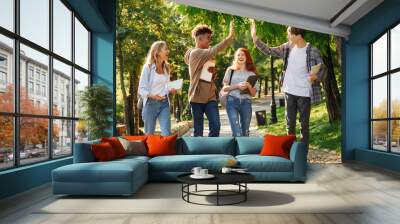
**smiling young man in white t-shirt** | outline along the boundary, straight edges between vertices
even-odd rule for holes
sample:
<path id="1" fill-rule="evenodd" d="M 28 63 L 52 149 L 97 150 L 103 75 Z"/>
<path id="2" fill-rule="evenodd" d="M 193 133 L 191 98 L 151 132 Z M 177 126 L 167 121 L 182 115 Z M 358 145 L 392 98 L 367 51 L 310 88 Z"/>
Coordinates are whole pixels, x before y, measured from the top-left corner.
<path id="1" fill-rule="evenodd" d="M 259 50 L 266 55 L 271 55 L 284 59 L 284 70 L 282 91 L 284 92 L 286 103 L 286 119 L 287 133 L 295 136 L 296 120 L 297 110 L 300 115 L 300 121 L 302 140 L 308 147 L 309 139 L 309 122 L 311 107 L 311 103 L 320 102 L 322 98 L 320 83 L 323 77 L 324 71 L 323 62 L 319 50 L 304 40 L 304 30 L 293 27 L 288 27 L 287 31 L 288 35 L 288 42 L 276 47 L 270 47 L 259 39 L 256 34 L 256 26 L 254 21 L 252 21 L 251 30 L 253 41 Z M 319 71 L 315 73 L 312 72 L 312 66 L 315 66 L 321 64 Z"/>

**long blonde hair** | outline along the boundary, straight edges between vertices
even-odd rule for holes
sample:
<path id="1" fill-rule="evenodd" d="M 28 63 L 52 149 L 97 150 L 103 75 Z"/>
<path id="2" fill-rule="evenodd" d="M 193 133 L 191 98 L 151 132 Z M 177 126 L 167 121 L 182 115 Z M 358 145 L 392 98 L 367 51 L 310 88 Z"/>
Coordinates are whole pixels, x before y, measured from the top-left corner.
<path id="1" fill-rule="evenodd" d="M 158 60 L 157 56 L 163 47 L 167 46 L 166 42 L 164 41 L 157 41 L 152 44 L 150 49 L 147 55 L 146 61 L 146 65 L 150 66 L 153 64 L 157 65 L 157 60 Z M 165 71 L 169 74 L 170 72 L 169 65 L 167 61 L 164 61 L 162 65 Z"/>

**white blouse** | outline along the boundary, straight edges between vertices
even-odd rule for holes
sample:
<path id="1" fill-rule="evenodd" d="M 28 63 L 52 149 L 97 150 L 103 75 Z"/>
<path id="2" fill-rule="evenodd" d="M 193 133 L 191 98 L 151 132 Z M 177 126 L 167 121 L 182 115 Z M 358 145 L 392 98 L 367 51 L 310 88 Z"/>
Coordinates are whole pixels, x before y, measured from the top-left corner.
<path id="1" fill-rule="evenodd" d="M 153 78 L 153 81 L 150 88 L 150 94 L 153 95 L 165 96 L 168 95 L 168 90 L 167 85 L 169 77 L 168 76 L 164 74 L 160 74 L 156 72 Z"/>

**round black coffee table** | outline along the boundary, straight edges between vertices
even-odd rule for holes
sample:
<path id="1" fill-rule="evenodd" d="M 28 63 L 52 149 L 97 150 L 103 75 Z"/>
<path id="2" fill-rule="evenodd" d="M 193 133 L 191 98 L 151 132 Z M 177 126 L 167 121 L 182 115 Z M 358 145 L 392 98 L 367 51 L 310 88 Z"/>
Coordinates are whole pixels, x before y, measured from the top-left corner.
<path id="1" fill-rule="evenodd" d="M 247 193 L 249 190 L 246 184 L 255 180 L 255 178 L 253 175 L 246 173 L 231 173 L 225 174 L 219 173 L 213 174 L 215 177 L 211 179 L 194 179 L 190 177 L 191 173 L 187 174 L 178 175 L 177 180 L 182 183 L 182 199 L 189 203 L 203 205 L 217 205 L 217 206 L 238 204 L 247 201 Z M 194 202 L 190 200 L 190 196 L 216 197 L 216 204 L 206 204 Z M 240 196 L 239 200 L 229 203 L 225 203 L 221 202 L 221 197 L 231 197 L 233 196 Z M 213 190 L 198 190 L 197 185 L 215 185 L 217 189 Z M 220 185 L 234 185 L 238 186 L 237 190 L 228 190 L 220 189 Z M 193 191 L 190 190 L 190 186 L 195 186 L 195 190 Z M 205 194 L 210 192 L 214 192 L 216 194 Z"/>

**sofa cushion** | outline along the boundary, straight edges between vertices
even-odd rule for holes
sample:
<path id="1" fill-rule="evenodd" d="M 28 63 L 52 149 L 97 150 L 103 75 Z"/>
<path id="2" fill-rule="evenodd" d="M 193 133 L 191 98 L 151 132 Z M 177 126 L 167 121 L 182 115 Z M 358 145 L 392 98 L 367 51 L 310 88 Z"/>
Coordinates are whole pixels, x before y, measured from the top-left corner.
<path id="1" fill-rule="evenodd" d="M 147 171 L 146 166 L 147 166 L 146 162 L 139 160 L 131 159 L 130 161 L 124 160 L 118 160 L 106 162 L 79 163 L 67 165 L 56 169 L 52 171 L 53 177 L 53 181 L 64 182 L 127 182 L 132 181 L 132 177 L 134 172 L 140 172 Z M 143 175 L 147 175 L 147 173 L 143 173 Z"/>
<path id="2" fill-rule="evenodd" d="M 100 140 L 103 142 L 109 142 L 114 150 L 115 154 L 117 158 L 121 158 L 126 156 L 126 152 L 123 146 L 117 137 L 104 137 Z"/>
<path id="3" fill-rule="evenodd" d="M 264 138 L 264 143 L 260 155 L 265 156 L 278 156 L 283 157 L 289 159 L 290 149 L 293 143 L 296 139 L 296 135 L 288 135 L 278 136 L 266 134 Z"/>
<path id="4" fill-rule="evenodd" d="M 126 157 L 115 160 L 112 162 L 128 162 L 128 163 L 133 160 L 136 160 L 144 162 L 149 162 L 147 161 L 151 158 L 146 156 L 133 155 L 129 155 L 131 156 L 126 156 Z"/>
<path id="5" fill-rule="evenodd" d="M 238 161 L 241 168 L 247 168 L 249 172 L 292 172 L 293 170 L 293 164 L 291 160 L 286 159 L 282 157 L 274 156 L 270 156 L 250 155 L 239 155 L 235 157 Z"/>
<path id="6" fill-rule="evenodd" d="M 93 144 L 91 145 L 91 149 L 96 159 L 96 161 L 100 161 L 100 162 L 113 160 L 118 158 L 115 151 L 112 146 L 109 142 L 104 142 L 97 144 Z"/>
<path id="7" fill-rule="evenodd" d="M 263 142 L 264 138 L 262 137 L 236 137 L 237 144 L 236 147 L 236 155 L 253 154 L 258 154 L 260 153 L 263 146 Z"/>
<path id="8" fill-rule="evenodd" d="M 147 155 L 147 149 L 144 142 L 140 140 L 127 140 L 121 137 L 117 138 L 119 139 L 126 152 L 126 155 L 138 155 L 143 156 Z"/>
<path id="9" fill-rule="evenodd" d="M 230 137 L 182 137 L 177 143 L 177 154 L 193 155 L 208 154 L 217 154 L 234 155 L 235 147 L 234 138 Z"/>
<path id="10" fill-rule="evenodd" d="M 124 139 L 132 141 L 139 140 L 144 142 L 145 143 L 148 136 L 144 135 L 140 136 L 131 136 L 125 135 L 121 137 L 125 138 Z"/>
<path id="11" fill-rule="evenodd" d="M 185 155 L 163 156 L 155 157 L 149 160 L 149 170 L 154 172 L 155 171 L 159 171 L 168 172 L 172 171 L 177 172 L 191 172 L 192 167 L 202 167 L 208 169 L 213 172 L 219 171 L 226 164 L 229 159 L 236 159 L 230 155 L 220 155 L 210 154 L 208 155 Z"/>
<path id="12" fill-rule="evenodd" d="M 152 157 L 156 156 L 171 155 L 175 155 L 176 153 L 176 143 L 177 135 L 167 136 L 163 136 L 152 135 L 148 136 L 146 141 L 148 149 L 148 156 Z"/>

